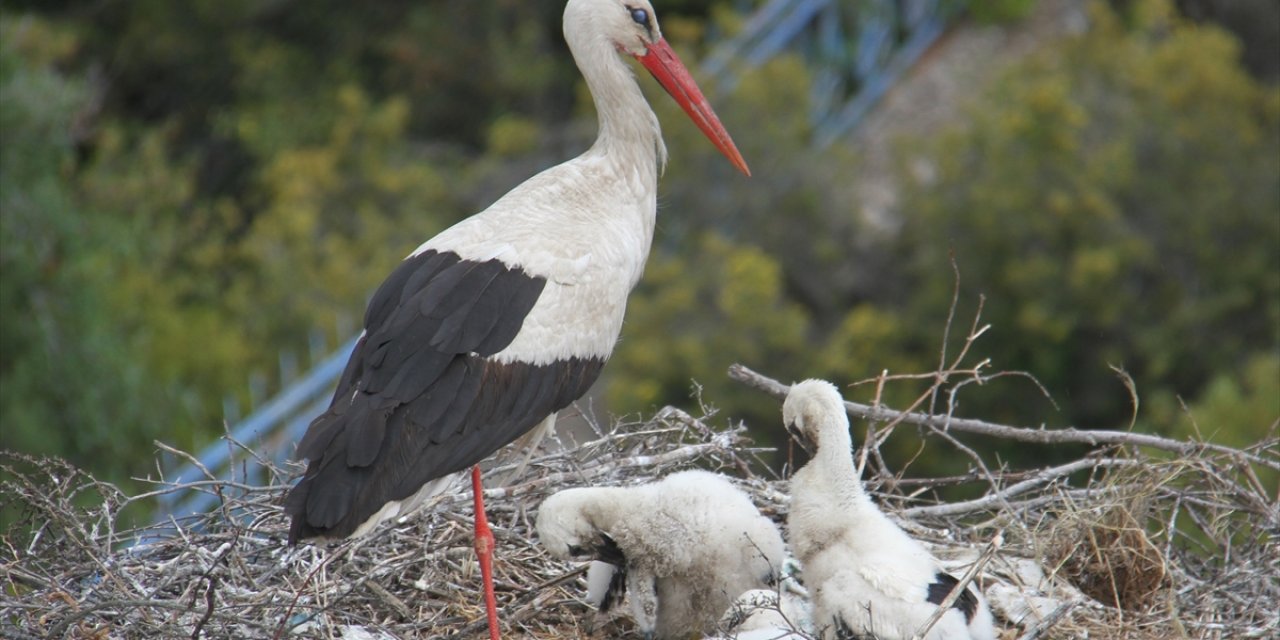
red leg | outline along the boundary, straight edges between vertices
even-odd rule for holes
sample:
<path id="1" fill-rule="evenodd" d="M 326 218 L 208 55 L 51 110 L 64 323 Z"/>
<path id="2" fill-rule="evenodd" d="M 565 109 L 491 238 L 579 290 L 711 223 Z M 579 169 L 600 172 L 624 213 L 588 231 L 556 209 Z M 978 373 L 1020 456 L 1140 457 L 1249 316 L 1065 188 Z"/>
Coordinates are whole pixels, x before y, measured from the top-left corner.
<path id="1" fill-rule="evenodd" d="M 472 469 L 475 521 L 475 546 L 481 569 L 490 640 L 500 640 L 495 596 L 493 583 L 492 564 L 494 545 L 494 539 L 484 509 L 480 467 L 476 465 Z"/>

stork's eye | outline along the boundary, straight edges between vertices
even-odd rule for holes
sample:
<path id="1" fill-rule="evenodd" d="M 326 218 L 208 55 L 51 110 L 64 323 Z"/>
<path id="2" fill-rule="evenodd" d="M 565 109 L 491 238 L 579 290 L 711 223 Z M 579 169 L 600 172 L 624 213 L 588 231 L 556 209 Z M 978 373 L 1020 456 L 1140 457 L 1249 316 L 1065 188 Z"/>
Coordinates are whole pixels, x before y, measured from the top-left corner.
<path id="1" fill-rule="evenodd" d="M 642 26 L 648 26 L 649 20 L 648 14 L 646 10 L 639 8 L 630 8 L 630 14 L 633 21 Z"/>
<path id="2" fill-rule="evenodd" d="M 569 556 L 581 556 L 586 554 L 586 550 L 582 547 L 575 545 L 569 545 Z"/>

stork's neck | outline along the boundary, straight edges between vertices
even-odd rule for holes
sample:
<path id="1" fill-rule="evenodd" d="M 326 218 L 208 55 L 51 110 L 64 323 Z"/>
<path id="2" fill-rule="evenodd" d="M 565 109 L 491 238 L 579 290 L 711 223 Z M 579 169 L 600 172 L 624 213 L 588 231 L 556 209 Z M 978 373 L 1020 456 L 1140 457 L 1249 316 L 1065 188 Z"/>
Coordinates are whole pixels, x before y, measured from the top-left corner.
<path id="1" fill-rule="evenodd" d="M 596 142 L 588 153 L 601 154 L 622 166 L 643 170 L 649 168 L 653 170 L 654 181 L 666 162 L 667 153 L 657 118 L 642 93 L 630 68 L 619 53 L 605 39 L 592 39 L 581 42 L 569 41 L 570 48 L 589 88 L 598 115 L 599 131 Z"/>
<path id="2" fill-rule="evenodd" d="M 856 507 L 871 503 L 863 488 L 853 459 L 852 444 L 846 422 L 841 429 L 828 430 L 824 433 L 813 462 L 817 465 L 825 477 L 824 482 L 828 484 L 842 500 Z"/>

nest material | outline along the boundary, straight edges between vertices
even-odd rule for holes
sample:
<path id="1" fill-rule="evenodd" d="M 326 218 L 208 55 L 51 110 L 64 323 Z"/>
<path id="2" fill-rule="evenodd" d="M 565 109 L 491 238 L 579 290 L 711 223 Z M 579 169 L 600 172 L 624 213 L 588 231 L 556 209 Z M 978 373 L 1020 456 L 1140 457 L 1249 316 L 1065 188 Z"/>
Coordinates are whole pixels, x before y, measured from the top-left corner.
<path id="1" fill-rule="evenodd" d="M 1169 576 L 1164 557 L 1144 529 L 1140 518 L 1144 509 L 1121 504 L 1110 504 L 1099 515 L 1094 508 L 1085 512 L 1073 511 L 1060 517 L 1060 526 L 1051 539 L 1051 561 L 1061 566 L 1059 574 L 1096 601 L 1113 605 L 1118 609 L 1141 612 L 1149 609 L 1169 586 Z"/>
<path id="2" fill-rule="evenodd" d="M 5 583 L 0 602 L 0 636 L 72 638 L 261 638 L 284 637 L 368 638 L 473 638 L 485 632 L 478 568 L 472 548 L 473 516 L 469 490 L 461 488 L 361 539 L 326 545 L 286 546 L 288 521 L 280 506 L 288 477 L 301 471 L 274 469 L 272 485 L 256 487 L 210 479 L 131 498 L 63 462 L 6 452 L 0 460 L 9 479 L 0 491 L 0 508 L 20 508 L 24 517 L 6 530 L 0 568 Z M 625 619 L 597 621 L 583 598 L 583 567 L 550 559 L 532 534 L 533 510 L 550 493 L 573 486 L 641 483 L 694 464 L 743 478 L 740 487 L 767 493 L 765 483 L 750 472 L 754 450 L 743 438 L 741 427 L 718 432 L 679 410 L 668 408 L 646 423 L 618 425 L 595 440 L 535 458 L 503 487 L 486 490 L 487 510 L 496 539 L 495 582 L 504 631 L 512 637 L 544 638 L 615 637 L 629 626 Z M 188 520 L 117 532 L 117 514 L 130 503 L 174 491 L 207 491 L 218 496 L 221 508 Z M 511 463 L 488 469 L 486 477 L 500 482 L 516 470 L 523 455 L 509 455 Z M 80 507 L 89 492 L 91 507 Z"/>
<path id="3" fill-rule="evenodd" d="M 0 490 L 0 509 L 21 509 L 22 519 L 6 527 L 0 550 L 0 636 L 11 638 L 480 638 L 486 634 L 472 541 L 470 492 L 461 488 L 357 541 L 289 548 L 281 499 L 295 470 L 275 470 L 271 486 L 252 486 L 211 479 L 131 497 L 62 462 L 9 453 L 0 458 L 8 479 Z M 876 496 L 909 532 L 923 539 L 958 577 L 971 570 L 1004 627 L 1003 638 L 1212 638 L 1273 637 L 1280 632 L 1280 557 L 1274 537 L 1280 525 L 1275 499 L 1244 480 L 1236 461 L 1217 453 L 1168 461 L 1107 447 L 1057 469 L 987 471 L 953 479 L 920 479 L 868 469 L 869 486 L 893 488 Z M 583 565 L 552 560 L 538 545 L 531 528 L 537 505 L 550 493 L 573 486 L 640 484 L 684 468 L 703 467 L 733 477 L 765 514 L 785 524 L 788 482 L 769 476 L 740 425 L 720 430 L 670 406 L 645 423 L 616 425 L 589 442 L 537 456 L 521 471 L 518 452 L 488 471 L 487 508 L 496 538 L 495 580 L 503 634 L 520 638 L 638 638 L 625 613 L 597 614 L 586 604 Z M 175 491 L 206 491 L 219 497 L 220 509 L 190 519 L 126 531 L 116 530 L 121 508 Z M 950 505 L 926 502 L 918 488 L 989 482 L 988 499 Z M 1065 467 L 1088 473 L 1083 486 L 1073 486 Z"/>

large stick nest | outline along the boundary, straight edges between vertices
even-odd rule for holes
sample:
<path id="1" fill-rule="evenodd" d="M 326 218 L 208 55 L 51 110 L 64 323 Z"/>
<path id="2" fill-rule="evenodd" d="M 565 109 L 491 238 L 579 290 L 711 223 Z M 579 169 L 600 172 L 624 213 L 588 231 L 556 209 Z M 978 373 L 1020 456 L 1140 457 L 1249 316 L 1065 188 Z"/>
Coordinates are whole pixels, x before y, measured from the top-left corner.
<path id="1" fill-rule="evenodd" d="M 360 540 L 288 548 L 281 497 L 300 468 L 274 469 L 269 486 L 250 486 L 216 478 L 180 485 L 160 482 L 156 491 L 133 497 L 59 460 L 4 453 L 0 508 L 23 514 L 5 530 L 0 551 L 0 636 L 11 638 L 474 638 L 486 635 L 478 569 L 473 550 L 471 493 L 464 487 Z M 975 581 L 988 597 L 1007 638 L 1217 638 L 1276 637 L 1280 632 L 1280 552 L 1275 537 L 1280 528 L 1276 499 L 1263 489 L 1248 459 L 1219 449 L 1192 448 L 1173 457 L 1122 444 L 1102 444 L 1072 464 L 1012 471 L 975 456 L 972 473 L 954 478 L 916 478 L 875 465 L 877 438 L 868 437 L 871 455 L 861 455 L 867 484 L 886 510 L 959 576 L 976 565 Z M 711 421 L 668 406 L 647 422 L 615 425 L 582 444 L 561 441 L 552 453 L 539 452 L 520 470 L 521 452 L 510 452 L 487 471 L 487 508 L 496 537 L 495 581 L 503 633 L 512 638 L 639 638 L 624 612 L 598 616 L 584 601 L 583 566 L 551 559 L 539 546 L 531 526 L 540 501 L 569 486 L 637 484 L 692 466 L 730 475 L 766 515 L 785 526 L 788 486 L 763 466 L 742 425 L 714 428 Z M 119 531 L 121 509 L 165 492 L 212 492 L 221 507 L 196 518 Z M 934 489 L 976 482 L 987 484 L 985 497 L 961 503 L 939 503 Z M 1250 459 L 1280 463 L 1273 435 Z"/>

